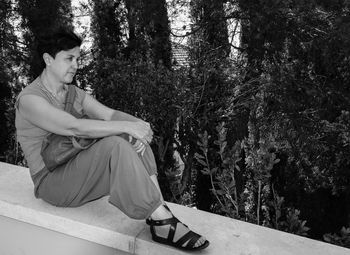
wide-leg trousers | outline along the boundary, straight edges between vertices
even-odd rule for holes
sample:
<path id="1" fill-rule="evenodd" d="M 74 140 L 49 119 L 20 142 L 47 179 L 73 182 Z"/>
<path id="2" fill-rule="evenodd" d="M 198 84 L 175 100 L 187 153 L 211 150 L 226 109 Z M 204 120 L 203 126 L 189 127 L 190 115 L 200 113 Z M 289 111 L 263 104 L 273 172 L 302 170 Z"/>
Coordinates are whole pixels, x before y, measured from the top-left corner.
<path id="1" fill-rule="evenodd" d="M 157 174 L 157 169 L 153 153 L 148 144 L 143 156 L 138 154 L 127 140 L 119 136 L 111 136 L 103 138 L 98 141 L 88 149 L 80 152 L 77 156 L 69 161 L 65 164 L 57 168 L 52 172 L 47 172 L 46 176 L 41 180 L 36 190 L 36 196 L 53 205 L 63 207 L 76 207 L 88 202 L 109 194 L 109 202 L 130 217 L 136 219 L 144 219 L 150 216 L 156 208 L 162 204 L 161 194 L 149 176 Z"/>

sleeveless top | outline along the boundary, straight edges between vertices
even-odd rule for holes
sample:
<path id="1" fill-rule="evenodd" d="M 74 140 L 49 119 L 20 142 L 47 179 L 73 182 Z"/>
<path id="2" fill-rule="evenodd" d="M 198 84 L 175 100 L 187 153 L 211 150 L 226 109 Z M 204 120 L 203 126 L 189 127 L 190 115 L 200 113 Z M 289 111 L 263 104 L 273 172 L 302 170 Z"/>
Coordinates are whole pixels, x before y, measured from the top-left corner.
<path id="1" fill-rule="evenodd" d="M 15 123 L 17 139 L 22 149 L 30 170 L 30 174 L 34 182 L 35 186 L 38 186 L 35 182 L 33 177 L 37 174 L 44 169 L 45 165 L 42 158 L 40 154 L 43 140 L 49 133 L 49 132 L 31 123 L 30 120 L 26 120 L 23 115 L 23 111 L 19 108 L 19 101 L 22 96 L 27 95 L 34 95 L 42 97 L 55 107 L 59 109 L 64 110 L 64 104 L 60 105 L 54 101 L 53 97 L 49 94 L 50 92 L 44 89 L 40 85 L 40 78 L 38 77 L 29 85 L 24 88 L 19 94 L 15 103 L 16 111 Z M 75 87 L 76 91 L 76 97 L 73 106 L 75 111 L 83 115 L 83 109 L 82 104 L 86 94 L 82 89 Z"/>

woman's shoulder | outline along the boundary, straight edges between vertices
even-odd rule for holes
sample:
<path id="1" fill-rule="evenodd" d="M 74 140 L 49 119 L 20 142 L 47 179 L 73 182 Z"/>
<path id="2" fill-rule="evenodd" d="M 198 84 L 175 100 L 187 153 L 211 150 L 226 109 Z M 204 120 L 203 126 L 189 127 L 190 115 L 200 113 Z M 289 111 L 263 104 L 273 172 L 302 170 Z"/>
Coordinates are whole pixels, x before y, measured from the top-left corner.
<path id="1" fill-rule="evenodd" d="M 23 96 L 21 95 L 27 94 L 42 95 L 41 90 L 39 87 L 38 82 L 39 84 L 39 81 L 37 77 L 35 80 L 30 83 L 30 84 L 23 88 L 21 92 L 18 95 L 18 97 Z"/>
<path id="2" fill-rule="evenodd" d="M 16 98 L 16 106 L 18 106 L 18 103 L 21 97 L 25 95 L 34 95 L 46 98 L 39 87 L 38 83 L 39 81 L 37 77 L 35 80 L 30 83 L 30 84 L 23 88 L 21 92 L 19 92 Z"/>

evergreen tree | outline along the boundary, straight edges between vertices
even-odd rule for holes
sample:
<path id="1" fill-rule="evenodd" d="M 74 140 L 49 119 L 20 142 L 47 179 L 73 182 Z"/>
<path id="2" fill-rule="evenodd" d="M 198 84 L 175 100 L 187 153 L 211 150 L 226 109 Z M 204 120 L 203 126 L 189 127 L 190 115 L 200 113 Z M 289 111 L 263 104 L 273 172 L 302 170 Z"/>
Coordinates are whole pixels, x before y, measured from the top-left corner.
<path id="1" fill-rule="evenodd" d="M 71 0 L 22 0 L 18 2 L 18 9 L 22 19 L 21 28 L 22 26 L 23 38 L 27 45 L 28 59 L 24 62 L 30 63 L 28 73 L 28 78 L 33 79 L 39 75 L 42 69 L 41 62 L 41 56 L 37 56 L 35 51 L 37 43 L 38 36 L 46 33 L 52 29 L 61 26 L 72 27 L 72 16 Z"/>
<path id="2" fill-rule="evenodd" d="M 14 34 L 14 28 L 11 24 L 10 20 L 13 15 L 13 7 L 10 0 L 5 0 L 0 3 L 0 156 L 2 160 L 5 152 L 9 147 L 10 139 L 9 120 L 6 113 L 7 113 L 9 106 L 8 104 L 10 100 L 12 95 L 11 90 L 11 85 L 13 81 L 14 74 L 14 70 L 11 69 L 14 64 L 13 54 L 16 47 L 16 38 Z"/>
<path id="3" fill-rule="evenodd" d="M 171 66 L 171 53 L 170 32 L 170 28 L 167 10 L 166 0 L 153 0 L 149 1 L 143 0 L 125 0 L 125 2 L 128 14 L 127 15 L 129 27 L 129 34 L 128 53 L 136 52 L 140 52 L 144 55 L 150 54 L 156 67 L 160 62 L 169 69 Z"/>
<path id="4" fill-rule="evenodd" d="M 344 68 L 348 63 L 348 49 L 349 35 L 348 30 L 349 4 L 343 1 L 295 1 L 291 4 L 284 1 L 239 1 L 239 7 L 242 14 L 242 46 L 247 65 L 243 84 L 242 94 L 248 94 L 251 99 L 247 105 L 249 113 L 248 134 L 256 149 L 246 151 L 246 156 L 254 158 L 254 151 L 261 149 L 261 142 L 268 142 L 271 146 L 270 150 L 277 150 L 280 157 L 287 157 L 284 163 L 277 166 L 272 173 L 272 179 L 265 179 L 265 190 L 271 190 L 271 186 L 275 187 L 277 192 L 285 197 L 287 206 L 299 208 L 303 217 L 309 221 L 311 237 L 320 238 L 323 233 L 339 229 L 349 215 L 349 209 L 342 206 L 349 203 L 348 189 L 349 175 L 343 170 L 349 167 L 348 155 L 349 147 L 342 137 L 349 126 L 348 109 L 350 109 L 348 84 L 349 74 Z M 338 209 L 333 206 L 324 206 L 337 199 L 342 199 Z M 323 220 L 327 215 L 332 215 L 331 220 Z M 257 200 L 258 189 L 254 190 Z M 260 171 L 256 168 L 255 173 Z"/>
<path id="5" fill-rule="evenodd" d="M 122 2 L 118 0 L 111 0 L 105 1 L 93 0 L 92 29 L 93 34 L 94 38 L 94 50 L 96 54 L 98 52 L 99 57 L 105 58 L 103 57 L 115 58 L 121 50 L 124 45 L 123 40 L 125 40 L 125 35 L 122 30 L 123 26 L 125 26 L 125 11 L 123 8 Z"/>
<path id="6" fill-rule="evenodd" d="M 165 5 L 165 1 L 121 1 L 111 0 L 109 1 L 93 1 L 93 16 L 92 23 L 94 43 L 92 51 L 92 60 L 87 68 L 89 73 L 89 81 L 98 100 L 112 108 L 127 112 L 150 122 L 155 132 L 153 147 L 158 165 L 161 187 L 170 186 L 165 183 L 165 170 L 173 167 L 173 144 L 176 115 L 175 107 L 171 104 L 175 99 L 175 86 L 170 69 L 169 27 Z"/>
<path id="7" fill-rule="evenodd" d="M 224 1 L 211 0 L 191 1 L 191 17 L 194 23 L 193 28 L 194 32 L 190 40 L 191 49 L 190 54 L 191 64 L 193 75 L 195 78 L 192 82 L 193 88 L 200 87 L 201 93 L 193 113 L 196 119 L 195 125 L 195 136 L 199 135 L 196 132 L 203 133 L 205 130 L 211 138 L 209 141 L 209 148 L 215 148 L 214 141 L 216 134 L 216 126 L 222 119 L 224 106 L 227 99 L 229 89 L 224 71 L 228 64 L 228 58 L 230 51 L 230 47 L 228 41 L 228 31 L 225 16 Z M 202 173 L 202 167 L 198 167 L 196 189 L 196 196 L 197 206 L 201 209 L 209 211 L 213 203 L 209 176 Z M 209 151 L 213 165 L 217 156 L 215 151 Z"/>

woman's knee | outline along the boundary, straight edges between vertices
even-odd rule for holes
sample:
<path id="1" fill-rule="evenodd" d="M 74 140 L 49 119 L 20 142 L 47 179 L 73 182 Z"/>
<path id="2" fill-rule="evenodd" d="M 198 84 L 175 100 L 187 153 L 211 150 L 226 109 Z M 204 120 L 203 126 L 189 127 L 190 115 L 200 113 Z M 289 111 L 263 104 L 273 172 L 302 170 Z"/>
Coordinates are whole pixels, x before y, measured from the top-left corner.
<path id="1" fill-rule="evenodd" d="M 149 175 L 157 175 L 157 167 L 153 152 L 151 147 L 149 146 L 151 145 L 147 145 L 145 151 L 143 155 L 140 155 L 141 159 L 145 166 Z"/>
<path id="2" fill-rule="evenodd" d="M 131 147 L 131 144 L 126 140 L 123 137 L 119 136 L 110 136 L 102 138 L 99 142 L 102 143 L 102 146 L 109 151 L 112 151 L 116 146 Z"/>

